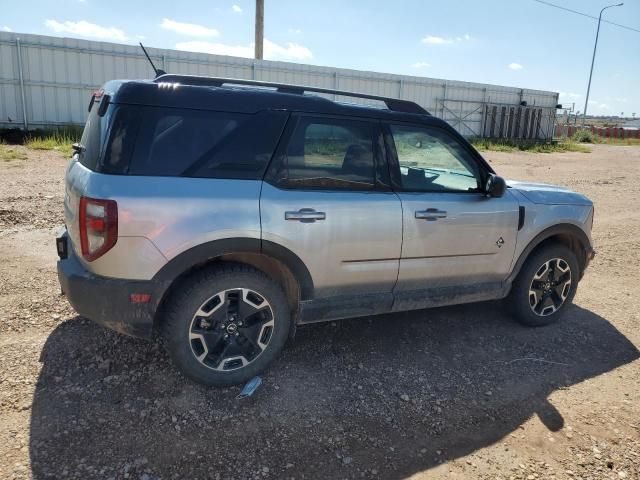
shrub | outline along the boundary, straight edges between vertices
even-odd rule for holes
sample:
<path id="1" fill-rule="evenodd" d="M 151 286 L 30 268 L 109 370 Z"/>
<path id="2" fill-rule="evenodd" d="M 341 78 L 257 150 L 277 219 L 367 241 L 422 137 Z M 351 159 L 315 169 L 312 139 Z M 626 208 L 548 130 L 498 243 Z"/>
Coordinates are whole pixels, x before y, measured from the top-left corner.
<path id="1" fill-rule="evenodd" d="M 573 141 L 583 143 L 595 143 L 596 139 L 594 134 L 589 130 L 582 129 L 577 131 L 576 131 L 572 137 Z"/>

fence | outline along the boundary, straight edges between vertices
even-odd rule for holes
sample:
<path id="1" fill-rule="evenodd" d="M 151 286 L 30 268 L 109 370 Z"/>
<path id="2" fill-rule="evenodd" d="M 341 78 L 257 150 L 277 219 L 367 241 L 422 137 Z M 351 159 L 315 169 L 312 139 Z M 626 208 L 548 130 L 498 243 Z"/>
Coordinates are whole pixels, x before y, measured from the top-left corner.
<path id="1" fill-rule="evenodd" d="M 446 120 L 465 136 L 493 136 L 550 140 L 553 135 L 558 93 L 484 84 L 380 73 L 169 50 L 149 48 L 149 52 L 157 66 L 168 72 L 234 78 L 251 79 L 313 86 L 392 97 L 415 101 L 433 114 Z M 118 78 L 152 78 L 153 72 L 139 47 L 135 46 L 56 37 L 0 32 L 0 127 L 31 128 L 84 123 L 88 100 L 92 91 L 108 80 Z"/>
<path id="2" fill-rule="evenodd" d="M 577 130 L 587 130 L 598 136 L 608 138 L 618 138 L 622 139 L 631 138 L 636 138 L 640 139 L 640 129 L 634 128 L 610 127 L 597 127 L 593 126 L 589 127 L 584 127 L 572 125 L 556 125 L 555 130 L 555 137 L 572 137 Z"/>

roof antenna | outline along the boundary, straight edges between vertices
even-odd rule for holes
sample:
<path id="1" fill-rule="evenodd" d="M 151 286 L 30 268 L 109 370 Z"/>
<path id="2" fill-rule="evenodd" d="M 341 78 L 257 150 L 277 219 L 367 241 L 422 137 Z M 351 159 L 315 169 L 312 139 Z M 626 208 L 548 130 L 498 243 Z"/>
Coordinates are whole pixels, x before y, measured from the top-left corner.
<path id="1" fill-rule="evenodd" d="M 164 70 L 156 68 L 148 53 L 145 48 L 141 42 L 138 43 L 141 47 L 145 55 L 152 67 L 156 75 L 156 78 L 162 75 L 165 75 L 166 73 Z"/>

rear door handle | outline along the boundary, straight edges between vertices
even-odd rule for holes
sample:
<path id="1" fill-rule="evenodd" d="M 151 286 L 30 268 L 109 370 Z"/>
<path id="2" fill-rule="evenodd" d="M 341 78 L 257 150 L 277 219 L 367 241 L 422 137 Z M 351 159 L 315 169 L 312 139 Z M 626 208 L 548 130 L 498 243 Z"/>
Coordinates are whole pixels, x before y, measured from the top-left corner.
<path id="1" fill-rule="evenodd" d="M 415 219 L 423 219 L 429 221 L 433 221 L 447 217 L 447 212 L 439 210 L 435 208 L 430 208 L 420 211 L 415 211 Z"/>
<path id="2" fill-rule="evenodd" d="M 325 220 L 326 216 L 325 212 L 318 212 L 313 209 L 309 208 L 303 208 L 297 211 L 289 211 L 285 212 L 285 220 L 299 221 L 303 223 L 312 223 L 318 220 Z"/>

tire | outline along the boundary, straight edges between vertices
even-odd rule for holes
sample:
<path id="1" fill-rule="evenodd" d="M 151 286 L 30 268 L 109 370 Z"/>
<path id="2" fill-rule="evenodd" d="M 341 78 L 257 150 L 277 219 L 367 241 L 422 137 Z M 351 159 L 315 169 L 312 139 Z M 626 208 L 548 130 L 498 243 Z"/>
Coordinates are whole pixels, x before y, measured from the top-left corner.
<path id="1" fill-rule="evenodd" d="M 164 343 L 173 362 L 185 375 L 199 383 L 210 386 L 227 386 L 246 382 L 267 368 L 282 349 L 287 339 L 291 321 L 291 315 L 286 296 L 280 286 L 263 273 L 244 264 L 226 263 L 197 273 L 183 282 L 169 300 L 166 308 L 161 331 Z"/>
<path id="2" fill-rule="evenodd" d="M 517 321 L 525 325 L 535 327 L 549 325 L 558 321 L 564 313 L 568 304 L 572 302 L 576 292 L 580 276 L 578 262 L 572 250 L 562 244 L 551 244 L 533 252 L 527 259 L 512 286 L 507 302 Z"/>

